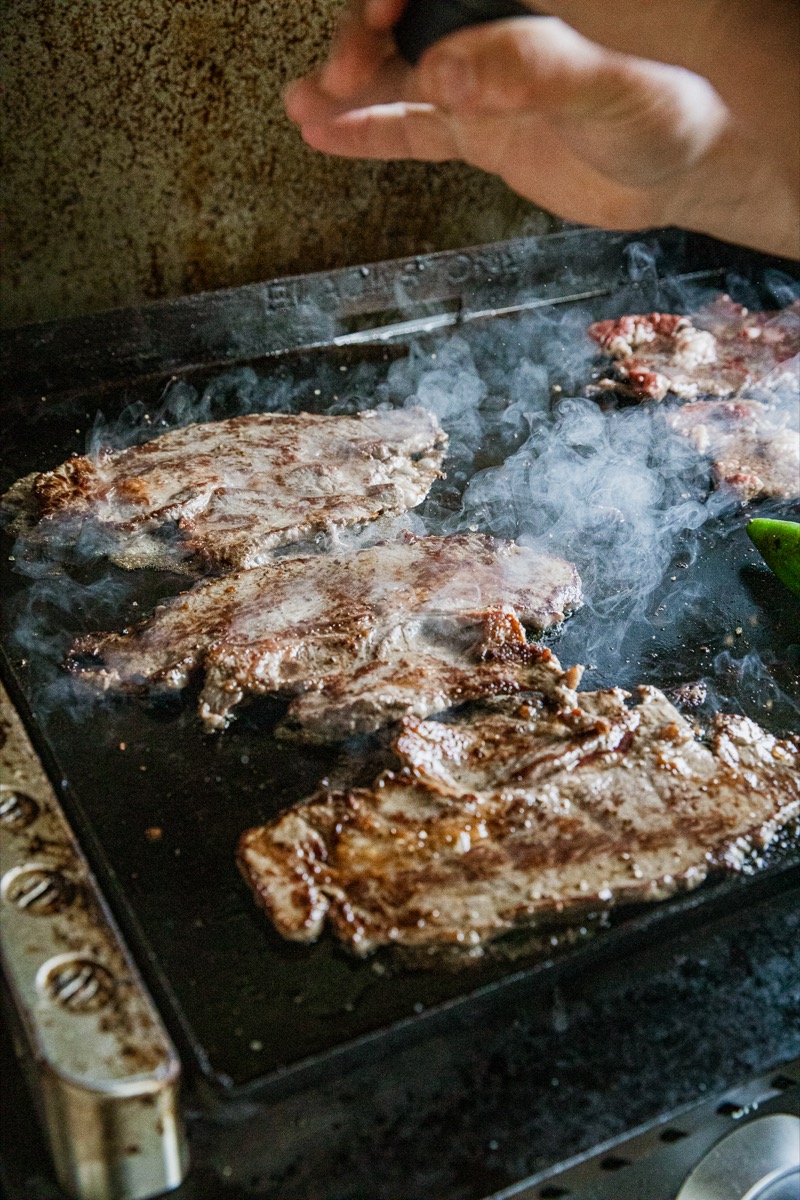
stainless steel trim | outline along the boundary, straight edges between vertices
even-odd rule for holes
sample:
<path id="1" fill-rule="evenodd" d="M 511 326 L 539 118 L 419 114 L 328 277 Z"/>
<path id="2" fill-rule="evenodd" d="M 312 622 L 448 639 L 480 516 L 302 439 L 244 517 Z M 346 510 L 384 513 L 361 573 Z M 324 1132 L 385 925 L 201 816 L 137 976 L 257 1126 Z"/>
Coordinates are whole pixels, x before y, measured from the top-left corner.
<path id="1" fill-rule="evenodd" d="M 675 229 L 630 233 L 573 228 L 557 233 L 279 279 L 118 310 L 0 332 L 0 390 L 3 405 L 15 406 L 20 399 L 51 400 L 71 391 L 110 387 L 215 367 L 222 369 L 286 352 L 390 340 L 387 329 L 399 321 L 398 336 L 411 336 L 417 326 L 402 331 L 403 320 L 419 318 L 423 332 L 442 306 L 454 303 L 458 313 L 447 315 L 434 329 L 480 318 L 474 314 L 511 313 L 576 297 L 576 287 L 588 294 L 630 284 L 636 273 L 628 263 L 628 250 L 655 237 L 664 277 L 674 278 L 688 261 L 695 262 L 694 236 Z M 716 277 L 721 283 L 729 263 L 725 253 L 719 261 L 717 267 L 681 275 L 685 280 Z"/>
<path id="2" fill-rule="evenodd" d="M 60 1185 L 79 1200 L 143 1200 L 177 1187 L 186 1175 L 188 1160 L 178 1101 L 180 1065 L 174 1048 L 64 816 L 49 781 L 6 691 L 0 686 L 0 925 L 2 929 L 2 968 L 21 1037 L 21 1049 L 43 1119 Z"/>
<path id="3" fill-rule="evenodd" d="M 714 1146 L 691 1173 L 678 1194 L 677 1200 L 756 1200 L 775 1183 L 800 1172 L 800 1118 L 784 1113 L 759 1117 L 729 1134 Z"/>
<path id="4" fill-rule="evenodd" d="M 516 315 L 542 308 L 578 302 L 610 294 L 613 288 L 607 285 L 588 290 L 560 295 L 525 299 L 514 303 L 490 307 L 464 308 L 381 325 L 333 337 L 332 344 L 339 347 L 387 342 L 394 339 L 432 333 L 444 328 L 448 328 L 498 317 Z M 674 275 L 674 282 L 684 284 L 706 282 L 721 278 L 721 272 L 716 268 Z"/>
<path id="5" fill-rule="evenodd" d="M 488 1200 L 675 1200 L 696 1166 L 719 1145 L 724 1145 L 732 1135 L 770 1116 L 786 1117 L 779 1127 L 782 1138 L 794 1138 L 795 1163 L 800 1155 L 800 1059 L 696 1103 L 685 1105 L 627 1133 L 495 1193 Z M 767 1171 L 757 1175 L 736 1196 L 736 1200 L 759 1200 L 764 1188 L 783 1178 L 788 1184 L 792 1161 L 785 1171 L 783 1150 L 779 1174 L 770 1178 Z M 690 1193 L 695 1200 L 723 1200 L 715 1191 Z"/>

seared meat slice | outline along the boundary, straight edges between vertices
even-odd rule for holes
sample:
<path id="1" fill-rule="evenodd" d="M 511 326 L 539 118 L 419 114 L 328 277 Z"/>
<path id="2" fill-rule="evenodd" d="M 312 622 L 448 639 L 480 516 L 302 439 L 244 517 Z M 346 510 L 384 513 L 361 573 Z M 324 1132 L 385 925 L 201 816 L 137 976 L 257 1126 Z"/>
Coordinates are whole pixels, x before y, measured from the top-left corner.
<path id="1" fill-rule="evenodd" d="M 266 561 L 275 547 L 419 505 L 439 473 L 447 439 L 434 416 L 420 407 L 402 410 L 362 412 L 353 417 L 262 413 L 179 428 L 138 446 L 92 457 L 75 456 L 54 470 L 20 480 L 3 498 L 3 508 L 17 515 L 18 529 L 39 520 L 33 536 L 58 538 L 67 543 L 92 530 L 106 555 L 123 567 L 151 566 L 183 570 L 228 571 L 256 566 Z"/>
<path id="2" fill-rule="evenodd" d="M 579 694 L 576 705 L 559 707 L 541 697 L 500 701 L 453 724 L 407 719 L 395 746 L 403 769 L 382 774 L 370 788 L 318 793 L 262 827 L 244 833 L 238 848 L 239 867 L 278 931 L 293 941 L 314 942 L 327 923 L 348 948 L 361 956 L 385 944 L 430 953 L 431 961 L 457 947 L 478 956 L 484 944 L 513 928 L 573 920 L 582 910 L 599 911 L 615 902 L 652 901 L 698 885 L 713 867 L 740 868 L 749 849 L 764 846 L 800 809 L 800 754 L 794 742 L 776 740 L 744 717 L 717 716 L 709 745 L 700 742 L 672 704 L 655 688 L 640 688 L 638 705 L 628 708 L 622 690 Z"/>
<path id="3" fill-rule="evenodd" d="M 668 394 L 689 400 L 702 396 L 726 397 L 739 394 L 754 385 L 773 386 L 781 379 L 783 370 L 797 372 L 789 361 L 800 352 L 800 301 L 778 313 L 752 312 L 723 295 L 713 303 L 691 315 L 652 313 L 597 322 L 589 327 L 589 334 L 615 363 L 613 371 L 597 385 L 602 390 L 614 390 L 637 400 L 663 400 Z"/>
<path id="4" fill-rule="evenodd" d="M 800 430 L 797 419 L 791 427 L 789 410 L 773 408 L 754 400 L 698 401 L 663 414 L 671 429 L 690 440 L 696 449 L 711 459 L 718 485 L 731 489 L 745 502 L 764 497 L 791 498 L 800 495 Z"/>
<path id="5" fill-rule="evenodd" d="M 519 622 L 538 629 L 552 625 L 580 603 L 580 583 L 573 564 L 509 543 L 474 534 L 399 540 L 344 554 L 277 559 L 262 567 L 200 584 L 158 609 L 151 620 L 133 633 L 92 635 L 77 642 L 68 661 L 71 669 L 104 690 L 182 689 L 195 671 L 206 676 L 199 709 L 209 729 L 222 729 L 245 694 L 274 694 L 294 698 L 287 717 L 287 732 L 317 740 L 336 740 L 351 733 L 370 731 L 409 712 L 423 716 L 476 696 L 541 687 L 552 676 L 549 651 L 527 645 Z"/>
<path id="6" fill-rule="evenodd" d="M 548 649 L 526 642 L 524 629 L 513 611 L 490 608 L 464 619 L 463 614 L 454 620 L 435 615 L 395 627 L 383 646 L 380 659 L 371 661 L 350 674 L 339 674 L 325 681 L 319 690 L 306 692 L 295 699 L 278 732 L 285 737 L 298 737 L 306 741 L 328 742 L 367 732 L 408 715 L 425 716 L 467 701 L 540 688 L 566 696 L 581 678 L 577 667 L 562 680 L 560 666 Z"/>

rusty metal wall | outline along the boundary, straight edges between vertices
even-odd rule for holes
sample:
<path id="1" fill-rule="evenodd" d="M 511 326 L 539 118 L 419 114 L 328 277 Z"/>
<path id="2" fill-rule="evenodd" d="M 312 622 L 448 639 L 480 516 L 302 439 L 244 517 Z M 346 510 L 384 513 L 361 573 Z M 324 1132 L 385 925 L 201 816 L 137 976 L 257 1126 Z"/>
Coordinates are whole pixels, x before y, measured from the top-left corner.
<path id="1" fill-rule="evenodd" d="M 4 252 L 2 263 L 2 324 L 11 325 L 293 273 L 481 242 L 551 228 L 550 219 L 509 192 L 499 181 L 459 165 L 378 164 L 332 160 L 306 149 L 282 113 L 280 88 L 323 56 L 341 0 L 7 0 L 1 34 Z"/>

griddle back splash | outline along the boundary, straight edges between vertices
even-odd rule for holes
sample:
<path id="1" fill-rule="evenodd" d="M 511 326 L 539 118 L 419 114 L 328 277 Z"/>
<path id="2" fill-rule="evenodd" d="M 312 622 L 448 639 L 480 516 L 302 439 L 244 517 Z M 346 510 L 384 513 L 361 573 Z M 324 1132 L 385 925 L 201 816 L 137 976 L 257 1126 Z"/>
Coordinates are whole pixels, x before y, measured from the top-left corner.
<path id="1" fill-rule="evenodd" d="M 380 404 L 423 403 L 435 409 L 451 438 L 446 477 L 404 524 L 418 532 L 480 531 L 526 539 L 577 561 L 589 601 L 562 629 L 546 637 L 565 664 L 588 663 L 584 687 L 706 681 L 698 716 L 723 706 L 746 712 L 776 732 L 800 726 L 799 605 L 762 565 L 744 534 L 744 514 L 710 491 L 707 464 L 661 434 L 643 409 L 603 410 L 581 397 L 595 367 L 584 329 L 590 321 L 631 311 L 688 309 L 722 289 L 754 307 L 787 303 L 793 284 L 785 264 L 673 231 L 638 238 L 579 230 L 544 238 L 282 281 L 4 334 L 3 489 L 26 472 L 54 467 L 72 452 L 131 443 L 178 424 L 262 410 L 350 412 Z M 271 735 L 284 706 L 268 700 L 251 703 L 223 735 L 204 735 L 191 693 L 159 704 L 92 696 L 61 671 L 62 657 L 76 633 L 129 626 L 186 585 L 186 578 L 152 571 L 123 572 L 87 551 L 67 566 L 28 558 L 6 539 L 2 559 L 2 670 L 187 1062 L 209 1083 L 230 1091 L 277 1088 L 416 1034 L 436 1022 L 563 970 L 582 970 L 640 940 L 681 928 L 714 908 L 740 903 L 792 870 L 798 859 L 789 837 L 754 874 L 706 885 L 697 893 L 642 911 L 588 921 L 567 937 L 552 930 L 534 954 L 524 940 L 463 970 L 408 970 L 390 957 L 351 960 L 328 937 L 309 949 L 288 945 L 273 934 L 237 873 L 233 853 L 238 835 L 314 790 L 322 778 L 365 782 L 388 757 L 380 737 L 334 750 L 282 744 Z M 768 504 L 757 511 L 789 515 L 790 505 Z"/>

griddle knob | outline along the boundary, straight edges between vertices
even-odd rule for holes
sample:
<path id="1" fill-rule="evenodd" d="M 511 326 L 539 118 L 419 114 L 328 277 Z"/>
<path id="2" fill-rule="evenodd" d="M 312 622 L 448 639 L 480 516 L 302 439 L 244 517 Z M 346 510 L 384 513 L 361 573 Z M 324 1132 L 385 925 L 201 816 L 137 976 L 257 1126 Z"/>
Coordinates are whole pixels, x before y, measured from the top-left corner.
<path id="1" fill-rule="evenodd" d="M 438 40 L 461 29 L 499 19 L 536 15 L 531 9 L 516 0 L 409 0 L 394 30 L 395 41 L 402 57 L 412 65 L 416 65 L 424 52 Z"/>
<path id="2" fill-rule="evenodd" d="M 756 1118 L 725 1137 L 711 1149 L 694 1169 L 679 1192 L 677 1200 L 791 1200 L 800 1194 L 800 1119 L 792 1114 L 778 1113 Z"/>
<path id="3" fill-rule="evenodd" d="M 60 870 L 47 864 L 26 864 L 20 868 L 12 869 L 4 878 L 2 884 L 3 899 L 21 911 L 31 915 L 48 916 L 61 912 L 70 907 L 76 898 L 77 890 L 71 879 Z"/>
<path id="4" fill-rule="evenodd" d="M 35 821 L 39 814 L 39 806 L 33 798 L 20 790 L 4 784 L 0 784 L 0 826 L 15 833 L 25 829 Z"/>

